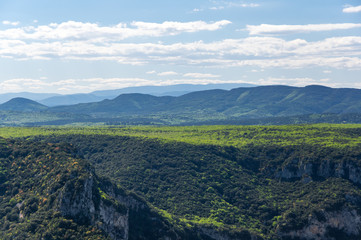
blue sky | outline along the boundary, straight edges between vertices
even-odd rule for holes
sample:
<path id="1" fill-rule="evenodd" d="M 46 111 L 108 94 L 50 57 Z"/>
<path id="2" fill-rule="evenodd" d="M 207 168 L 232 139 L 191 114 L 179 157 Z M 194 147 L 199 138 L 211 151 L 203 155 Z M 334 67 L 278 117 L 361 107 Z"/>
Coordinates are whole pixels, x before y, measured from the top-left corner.
<path id="1" fill-rule="evenodd" d="M 66 94 L 144 85 L 165 85 L 185 83 L 197 84 L 239 82 L 261 85 L 279 84 L 297 86 L 317 84 L 335 87 L 361 88 L 361 2 L 353 0 L 348 1 L 300 0 L 291 1 L 281 0 L 227 0 L 223 1 L 212 0 L 175 1 L 163 0 L 143 1 L 101 0 L 71 0 L 0 0 L 0 93 L 9 92 L 53 92 Z"/>

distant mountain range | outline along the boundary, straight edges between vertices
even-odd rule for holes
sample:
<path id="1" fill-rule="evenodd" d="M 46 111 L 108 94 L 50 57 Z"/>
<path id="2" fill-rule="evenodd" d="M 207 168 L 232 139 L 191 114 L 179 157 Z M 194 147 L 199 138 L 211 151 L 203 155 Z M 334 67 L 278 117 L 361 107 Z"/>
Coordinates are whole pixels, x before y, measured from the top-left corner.
<path id="1" fill-rule="evenodd" d="M 72 94 L 64 95 L 52 93 L 28 93 L 30 92 L 12 93 L 0 94 L 0 103 L 3 103 L 13 98 L 19 97 L 23 98 L 27 98 L 38 102 L 49 107 L 63 105 L 71 105 L 79 103 L 86 103 L 100 101 L 106 99 L 112 99 L 116 97 L 121 94 L 130 93 L 135 93 L 148 94 L 156 96 L 178 96 L 195 91 L 200 91 L 214 89 L 221 89 L 228 90 L 239 87 L 253 87 L 256 85 L 241 83 L 228 83 L 224 84 L 211 84 L 201 85 L 187 84 L 183 84 L 164 86 L 150 86 L 130 87 L 119 89 L 113 90 L 109 90 L 95 91 L 90 93 L 78 94 Z"/>
<path id="2" fill-rule="evenodd" d="M 361 89 L 333 88 L 313 85 L 304 87 L 276 86 L 244 87 L 227 90 L 217 89 L 193 92 L 179 96 L 155 96 L 147 94 L 133 93 L 122 94 L 111 100 L 106 99 L 101 101 L 63 106 L 49 107 L 25 98 L 16 98 L 0 105 L 0 110 L 5 111 L 30 112 L 41 112 L 49 114 L 68 114 L 67 123 L 71 122 L 75 115 L 80 122 L 92 122 L 96 121 L 111 122 L 135 120 L 141 124 L 151 124 L 155 122 L 162 124 L 177 124 L 202 122 L 207 123 L 214 121 L 222 122 L 230 120 L 235 124 L 237 120 L 282 117 L 300 116 L 316 114 L 342 114 L 361 113 Z M 282 118 L 283 123 L 288 121 Z M 310 117 L 304 118 L 299 119 L 310 119 Z M 340 120 L 345 118 L 336 117 Z M 333 115 L 328 115 L 328 119 Z M 351 115 L 346 118 L 349 119 Z"/>
<path id="3" fill-rule="evenodd" d="M 348 113 L 361 112 L 361 90 L 357 89 L 335 89 L 327 87 L 314 85 L 305 87 L 275 86 L 267 86 L 248 88 L 238 88 L 230 90 L 210 90 L 194 92 L 177 97 L 166 96 L 160 97 L 143 94 L 122 94 L 112 100 L 105 100 L 98 102 L 56 107 L 48 109 L 53 112 L 63 112 L 95 114 L 145 114 L 168 113 L 174 114 L 185 113 L 198 113 L 221 114 L 225 116 L 250 117 L 254 118 L 261 117 L 289 116 L 294 115 L 318 113 Z"/>

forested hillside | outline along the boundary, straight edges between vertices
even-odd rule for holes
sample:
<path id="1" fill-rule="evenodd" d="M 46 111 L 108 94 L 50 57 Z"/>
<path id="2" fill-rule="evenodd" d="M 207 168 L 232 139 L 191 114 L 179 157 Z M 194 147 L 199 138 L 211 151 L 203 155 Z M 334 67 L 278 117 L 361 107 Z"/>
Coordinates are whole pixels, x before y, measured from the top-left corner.
<path id="1" fill-rule="evenodd" d="M 143 94 L 122 94 L 114 99 L 93 103 L 80 104 L 69 106 L 55 107 L 49 110 L 55 112 L 63 112 L 80 113 L 94 115 L 110 116 L 139 114 L 139 115 L 162 114 L 170 114 L 216 115 L 220 118 L 222 117 L 243 117 L 254 118 L 288 116 L 308 114 L 337 113 L 361 113 L 361 90 L 357 89 L 336 89 L 320 86 L 309 86 L 301 88 L 286 86 L 260 86 L 262 87 L 242 88 L 236 88 L 228 91 L 224 90 L 212 90 L 193 92 L 177 97 L 159 97 Z"/>
<path id="2" fill-rule="evenodd" d="M 96 174 L 106 177 L 126 190 L 134 192 L 146 201 L 161 218 L 161 228 L 169 233 L 167 226 L 171 226 L 171 239 L 181 238 L 200 239 L 204 238 L 215 239 L 249 239 L 253 238 L 270 239 L 360 239 L 361 235 L 361 161 L 361 137 L 359 125 L 304 125 L 306 126 L 252 127 L 220 126 L 188 127 L 112 127 L 74 128 L 2 128 L 0 135 L 7 137 L 28 137 L 22 144 L 40 143 L 40 148 L 63 146 L 71 147 L 72 158 L 87 162 L 94 166 Z M 14 205 L 11 211 L 18 213 Z"/>
<path id="3" fill-rule="evenodd" d="M 22 140 L 12 140 L 0 139 L 1 156 L 0 163 L 0 239 L 42 239 L 46 240 L 57 239 L 77 240 L 83 239 L 210 239 L 210 232 L 195 229 L 182 224 L 176 225 L 160 214 L 161 212 L 133 193 L 128 193 L 122 188 L 114 184 L 106 178 L 99 178 L 86 160 L 76 157 L 76 150 L 70 145 L 65 143 L 55 144 L 46 141 Z M 211 233 L 216 236 L 223 234 L 210 229 Z M 242 235 L 225 233 L 236 238 Z"/>
<path id="4" fill-rule="evenodd" d="M 332 88 L 320 86 L 297 87 L 283 86 L 262 86 L 260 87 L 245 87 L 228 90 L 215 89 L 188 93 L 180 96 L 157 96 L 135 93 L 121 94 L 114 98 L 97 101 L 95 96 L 93 103 L 89 98 L 85 103 L 64 106 L 48 107 L 28 99 L 16 98 L 0 105 L 0 126 L 32 126 L 76 124 L 89 125 L 101 124 L 106 125 L 218 125 L 226 124 L 243 125 L 272 125 L 312 123 L 361 123 L 361 89 Z M 82 96 L 74 95 L 69 98 L 70 102 Z M 67 103 L 69 96 L 61 98 Z"/>

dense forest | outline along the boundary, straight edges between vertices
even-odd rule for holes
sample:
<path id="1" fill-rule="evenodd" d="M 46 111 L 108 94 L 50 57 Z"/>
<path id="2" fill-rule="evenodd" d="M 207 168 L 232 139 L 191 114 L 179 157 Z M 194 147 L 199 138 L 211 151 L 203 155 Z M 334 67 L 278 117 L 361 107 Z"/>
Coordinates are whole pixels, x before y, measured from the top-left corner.
<path id="1" fill-rule="evenodd" d="M 42 239 L 46 240 L 59 239 L 73 240 L 84 239 L 195 239 L 207 240 L 211 238 L 207 230 L 215 236 L 221 236 L 223 232 L 218 232 L 207 226 L 199 230 L 184 224 L 174 224 L 170 219 L 165 217 L 162 211 L 148 203 L 140 197 L 111 182 L 108 178 L 99 177 L 87 161 L 76 156 L 76 150 L 69 144 L 64 143 L 56 144 L 46 141 L 11 139 L 1 139 L 0 178 L 0 239 Z M 250 233 L 246 231 L 237 231 L 237 233 L 225 233 L 234 238 L 245 236 L 250 239 Z"/>
<path id="2" fill-rule="evenodd" d="M 13 239 L 31 238 L 58 239 L 62 235 L 70 239 L 102 239 L 106 236 L 115 239 L 138 239 L 148 235 L 148 239 L 168 238 L 173 239 L 318 239 L 359 239 L 361 235 L 361 161 L 361 127 L 357 125 L 322 125 L 274 126 L 265 127 L 257 126 L 142 127 L 53 127 L 31 128 L 0 128 L 0 135 L 6 138 L 2 140 L 1 181 L 1 204 L 2 238 Z M 106 222 L 100 213 L 104 203 L 119 211 L 121 217 L 128 210 L 133 217 L 127 218 L 129 230 L 114 230 L 114 226 L 103 227 Z M 96 210 L 88 214 L 72 214 L 88 211 L 89 206 L 83 203 L 87 195 L 78 190 L 67 194 L 69 189 L 86 189 L 83 181 L 91 176 L 95 177 L 92 195 Z M 150 230 L 141 230 L 138 226 L 148 226 L 150 219 L 158 219 L 156 226 L 161 233 L 156 234 Z M 146 211 L 135 211 L 126 199 L 131 197 L 145 207 Z M 61 206 L 67 202 L 72 206 L 74 200 L 78 207 L 66 212 Z"/>

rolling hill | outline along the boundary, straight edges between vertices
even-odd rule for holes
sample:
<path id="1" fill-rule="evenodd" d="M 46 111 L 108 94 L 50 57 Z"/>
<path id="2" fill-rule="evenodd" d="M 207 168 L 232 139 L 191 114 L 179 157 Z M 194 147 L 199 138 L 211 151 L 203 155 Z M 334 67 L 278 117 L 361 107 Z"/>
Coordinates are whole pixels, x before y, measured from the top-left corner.
<path id="1" fill-rule="evenodd" d="M 283 86 L 261 86 L 263 87 L 243 88 L 238 88 L 230 90 L 209 90 L 189 93 L 178 97 L 159 97 L 142 94 L 122 94 L 112 100 L 105 100 L 100 102 L 56 107 L 49 109 L 49 111 L 56 112 L 68 112 L 98 115 L 135 114 L 143 115 L 152 114 L 214 114 L 229 117 L 246 117 L 251 118 L 274 117 L 300 115 L 307 114 L 338 113 L 361 113 L 361 90 L 357 89 L 336 89 L 320 86 L 295 87 Z"/>
<path id="2" fill-rule="evenodd" d="M 14 98 L 0 105 L 0 111 L 8 111 L 27 112 L 36 112 L 46 110 L 48 107 L 37 102 L 29 99 L 23 98 L 17 97 L 19 98 Z"/>
<path id="3" fill-rule="evenodd" d="M 242 83 L 225 83 L 223 84 L 180 84 L 165 86 L 151 86 L 129 87 L 120 89 L 112 90 L 95 91 L 91 93 L 97 96 L 103 96 L 109 99 L 114 98 L 121 94 L 133 93 L 137 93 L 146 94 L 157 96 L 180 96 L 191 92 L 198 91 L 202 91 L 216 89 L 230 90 L 230 89 L 242 87 L 254 87 L 257 85 Z"/>
<path id="4" fill-rule="evenodd" d="M 133 93 L 122 94 L 111 100 L 107 99 L 98 102 L 84 103 L 52 107 L 48 107 L 28 99 L 16 98 L 0 105 L 2 124 L 7 125 L 58 125 L 75 123 L 88 124 L 100 123 L 104 124 L 125 124 L 136 125 L 140 124 L 153 125 L 184 125 L 215 124 L 282 124 L 305 123 L 357 123 L 361 122 L 361 89 L 333 88 L 314 85 L 303 87 L 277 86 L 267 86 L 244 88 L 237 88 L 229 90 L 216 89 L 189 93 L 178 97 L 170 96 L 155 96 L 147 94 Z"/>
<path id="5" fill-rule="evenodd" d="M 49 93 L 35 93 L 29 92 L 7 93 L 0 94 L 0 104 L 15 98 L 26 98 L 40 103 L 50 107 L 62 105 L 71 105 L 81 103 L 86 103 L 104 100 L 105 99 L 112 99 L 121 94 L 130 93 L 135 93 L 148 94 L 156 96 L 179 96 L 190 92 L 214 89 L 221 89 L 228 90 L 239 87 L 254 87 L 255 85 L 243 83 L 228 83 L 224 84 L 180 84 L 164 86 L 147 86 L 131 87 L 109 90 L 100 90 L 88 93 L 65 94 Z"/>
<path id="6" fill-rule="evenodd" d="M 17 93 L 4 93 L 0 94 L 0 104 L 1 104 L 10 100 L 17 97 L 30 99 L 34 101 L 38 101 L 38 102 L 44 99 L 49 98 L 54 96 L 58 96 L 61 94 L 49 93 L 41 93 L 23 92 L 19 92 Z"/>
<path id="7" fill-rule="evenodd" d="M 256 85 L 248 84 L 229 83 L 227 84 L 207 84 L 203 85 L 191 84 L 181 84 L 165 86 L 148 86 L 130 87 L 112 90 L 105 90 L 95 91 L 90 93 L 61 95 L 51 96 L 47 98 L 42 98 L 39 102 L 47 106 L 71 105 L 81 103 L 86 103 L 99 101 L 107 99 L 111 99 L 115 98 L 121 94 L 135 93 L 146 94 L 157 96 L 179 96 L 195 91 L 200 91 L 214 89 L 220 89 L 229 90 L 233 88 L 242 87 L 253 87 Z M 39 101 L 39 98 L 35 99 Z"/>

